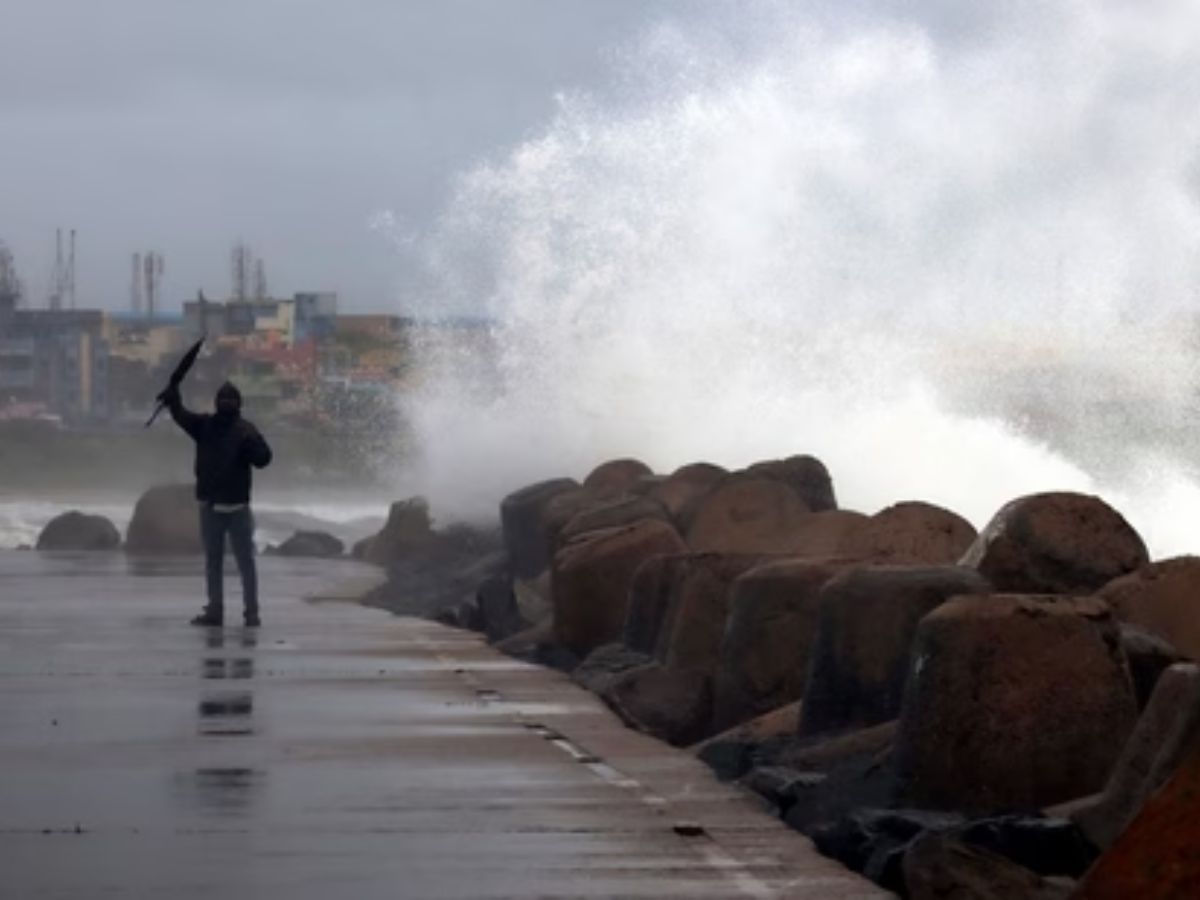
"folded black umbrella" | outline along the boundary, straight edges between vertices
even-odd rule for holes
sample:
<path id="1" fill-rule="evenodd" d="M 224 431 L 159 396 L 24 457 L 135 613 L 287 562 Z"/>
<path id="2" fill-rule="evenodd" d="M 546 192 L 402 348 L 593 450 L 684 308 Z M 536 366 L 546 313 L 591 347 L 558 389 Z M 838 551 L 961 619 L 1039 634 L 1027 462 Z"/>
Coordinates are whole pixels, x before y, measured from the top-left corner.
<path id="1" fill-rule="evenodd" d="M 170 377 L 168 387 L 164 392 L 173 388 L 177 389 L 192 366 L 204 341 L 204 337 L 195 342 L 184 355 Z M 149 427 L 155 420 L 165 406 L 165 402 L 160 400 L 153 413 L 144 426 Z"/>

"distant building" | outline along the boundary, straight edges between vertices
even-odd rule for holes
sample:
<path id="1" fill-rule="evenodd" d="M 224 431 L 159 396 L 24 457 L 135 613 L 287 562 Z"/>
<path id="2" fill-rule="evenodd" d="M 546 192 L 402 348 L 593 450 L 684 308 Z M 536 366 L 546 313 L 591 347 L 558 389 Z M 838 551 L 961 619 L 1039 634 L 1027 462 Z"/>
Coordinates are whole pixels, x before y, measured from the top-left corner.
<path id="1" fill-rule="evenodd" d="M 336 336 L 341 337 L 352 334 L 359 334 L 373 337 L 382 340 L 403 340 L 413 326 L 413 320 L 401 316 L 382 314 L 345 314 L 336 317 L 335 332 Z"/>
<path id="2" fill-rule="evenodd" d="M 5 311 L 0 339 L 0 401 L 7 403 L 39 404 L 68 421 L 89 421 L 107 419 L 109 414 L 108 378 L 109 345 L 105 338 L 105 314 L 98 310 L 32 310 L 16 309 Z"/>
<path id="3" fill-rule="evenodd" d="M 302 292 L 294 294 L 295 312 L 295 340 L 300 342 L 310 340 L 320 343 L 334 336 L 338 314 L 338 296 L 336 292 Z"/>
<path id="4" fill-rule="evenodd" d="M 164 321 L 160 319 L 148 320 L 141 317 L 124 317 L 110 316 L 106 319 L 104 338 L 108 343 L 111 356 L 144 363 L 148 368 L 154 368 L 182 353 L 187 343 L 186 336 L 179 322 Z"/>
<path id="5" fill-rule="evenodd" d="M 183 303 L 183 332 L 192 341 L 204 335 L 212 339 L 228 336 L 239 337 L 261 336 L 269 343 L 281 342 L 290 346 L 310 340 L 321 341 L 333 335 L 337 316 L 337 293 L 298 293 L 291 299 L 230 300 L 225 302 L 192 300 Z"/>

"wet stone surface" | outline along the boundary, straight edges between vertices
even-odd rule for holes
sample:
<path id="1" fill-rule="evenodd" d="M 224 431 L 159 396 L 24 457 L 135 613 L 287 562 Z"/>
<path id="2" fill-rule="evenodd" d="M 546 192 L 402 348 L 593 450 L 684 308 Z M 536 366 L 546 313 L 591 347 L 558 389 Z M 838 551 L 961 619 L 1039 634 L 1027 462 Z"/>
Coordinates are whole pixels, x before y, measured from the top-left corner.
<path id="1" fill-rule="evenodd" d="M 0 552 L 0 859 L 4 860 L 0 898 L 150 897 L 363 898 L 636 897 L 877 897 L 878 889 L 816 854 L 807 840 L 774 820 L 738 788 L 719 784 L 699 761 L 624 728 L 600 703 L 564 676 L 501 657 L 471 634 L 356 606 L 337 596 L 340 585 L 370 573 L 348 562 L 260 559 L 265 628 L 196 629 L 184 624 L 199 607 L 202 580 L 198 560 L 127 561 L 122 555 L 58 555 Z M 236 614 L 237 585 L 231 577 L 226 590 Z"/>

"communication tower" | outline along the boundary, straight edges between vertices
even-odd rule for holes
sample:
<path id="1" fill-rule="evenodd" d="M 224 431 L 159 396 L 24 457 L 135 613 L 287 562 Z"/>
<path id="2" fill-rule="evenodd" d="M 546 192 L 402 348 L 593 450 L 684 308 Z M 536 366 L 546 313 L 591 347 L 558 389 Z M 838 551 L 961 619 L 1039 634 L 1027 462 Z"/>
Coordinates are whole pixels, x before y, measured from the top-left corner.
<path id="1" fill-rule="evenodd" d="M 140 252 L 133 252 L 132 257 L 130 292 L 130 301 L 131 311 L 135 316 L 141 314 L 143 305 L 142 290 L 142 258 Z"/>
<path id="2" fill-rule="evenodd" d="M 75 270 L 76 230 L 71 228 L 69 235 L 69 249 L 64 255 L 63 235 L 62 228 L 57 228 L 56 234 L 55 261 L 51 276 L 48 303 L 49 308 L 53 310 L 61 310 L 65 302 L 71 309 L 75 308 Z"/>
<path id="3" fill-rule="evenodd" d="M 164 260 L 162 254 L 156 251 L 149 251 L 143 255 L 142 263 L 143 273 L 143 292 L 145 304 L 145 314 L 148 319 L 154 319 L 164 268 Z"/>

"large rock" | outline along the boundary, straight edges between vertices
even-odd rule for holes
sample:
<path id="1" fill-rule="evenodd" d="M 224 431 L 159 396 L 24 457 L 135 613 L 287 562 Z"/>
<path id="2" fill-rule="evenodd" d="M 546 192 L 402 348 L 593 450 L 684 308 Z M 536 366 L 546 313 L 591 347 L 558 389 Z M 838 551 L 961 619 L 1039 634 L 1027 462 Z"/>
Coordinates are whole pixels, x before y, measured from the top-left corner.
<path id="1" fill-rule="evenodd" d="M 585 478 L 583 486 L 590 491 L 600 494 L 620 494 L 630 491 L 640 478 L 653 475 L 651 468 L 639 460 L 627 458 L 608 461 L 598 466 Z"/>
<path id="2" fill-rule="evenodd" d="M 341 556 L 344 551 L 344 543 L 334 536 L 321 531 L 297 531 L 272 551 L 274 555 L 289 557 L 302 557 L 335 558 Z"/>
<path id="3" fill-rule="evenodd" d="M 863 808 L 853 812 L 825 825 L 810 829 L 809 835 L 820 852 L 839 861 L 852 870 L 861 873 L 883 887 L 897 893 L 903 890 L 902 862 L 909 845 L 923 834 L 944 832 L 962 823 L 962 817 L 956 814 L 912 809 L 885 809 Z"/>
<path id="4" fill-rule="evenodd" d="M 636 571 L 631 582 L 629 604 L 623 630 L 622 643 L 633 650 L 650 655 L 654 654 L 671 599 L 678 572 L 689 565 L 687 554 L 650 557 Z"/>
<path id="5" fill-rule="evenodd" d="M 1009 814 L 971 821 L 954 830 L 953 834 L 967 844 L 996 853 L 1040 875 L 1079 878 L 1100 854 L 1074 822 L 1069 819 L 1036 814 Z"/>
<path id="6" fill-rule="evenodd" d="M 1085 876 L 1073 898 L 1080 900 L 1175 900 L 1196 897 L 1200 879 L 1200 817 L 1197 813 L 1200 790 L 1200 743 L 1192 745 L 1175 775 L 1149 800 L 1130 824 Z"/>
<path id="7" fill-rule="evenodd" d="M 810 514 L 809 509 L 792 488 L 781 481 L 764 477 L 734 476 L 715 488 L 703 497 L 692 516 L 687 532 L 687 543 L 692 552 L 759 553 L 789 554 L 800 551 L 803 537 L 800 526 Z"/>
<path id="8" fill-rule="evenodd" d="M 858 567 L 845 572 L 825 585 L 821 594 L 816 632 L 811 651 L 811 665 L 799 733 L 806 735 L 862 728 L 896 719 L 900 711 L 912 642 L 920 619 L 954 596 L 989 592 L 988 582 L 974 570 L 952 566 L 934 567 Z"/>
<path id="9" fill-rule="evenodd" d="M 688 554 L 677 563 L 668 587 L 669 593 L 653 655 L 667 668 L 700 670 L 709 676 L 714 675 L 719 664 L 721 643 L 725 631 L 729 608 L 730 587 L 738 576 L 762 562 L 759 555 Z"/>
<path id="10" fill-rule="evenodd" d="M 478 611 L 478 629 L 483 631 L 489 642 L 495 643 L 525 630 L 533 624 L 522 615 L 511 578 L 507 573 L 491 575 L 482 582 L 476 590 L 475 605 Z"/>
<path id="11" fill-rule="evenodd" d="M 798 723 L 800 703 L 797 701 L 774 709 L 754 719 L 747 721 L 707 739 L 692 749 L 698 758 L 710 766 L 721 780 L 728 780 L 742 776 L 753 766 L 755 754 L 766 743 L 794 734 Z"/>
<path id="12" fill-rule="evenodd" d="M 678 553 L 685 549 L 682 541 L 671 526 L 657 519 L 646 519 L 624 527 L 592 533 L 562 548 L 555 558 L 551 589 L 555 639 L 574 654 L 583 657 L 600 645 L 615 641 L 621 636 L 629 603 L 630 586 L 638 566 L 647 559 L 657 555 Z"/>
<path id="13" fill-rule="evenodd" d="M 572 679 L 583 687 L 598 695 L 604 695 L 617 680 L 627 671 L 644 666 L 654 661 L 649 655 L 633 650 L 618 642 L 599 646 L 587 656 L 571 674 Z"/>
<path id="14" fill-rule="evenodd" d="M 419 496 L 392 503 L 385 525 L 366 545 L 363 555 L 364 560 L 373 564 L 385 567 L 401 561 L 427 555 L 438 542 L 437 536 L 433 530 L 427 501 Z"/>
<path id="15" fill-rule="evenodd" d="M 963 556 L 961 563 L 980 571 L 998 590 L 1015 593 L 1081 594 L 1094 592 L 1116 577 L 1134 571 L 1149 561 L 1144 542 L 1123 517 L 1098 497 L 1065 492 L 1029 495 L 1012 501 L 999 510 Z"/>
<path id="16" fill-rule="evenodd" d="M 1139 709 L 1145 709 L 1160 677 L 1169 666 L 1188 660 L 1174 646 L 1160 636 L 1126 623 L 1120 623 L 1121 645 L 1128 661 Z"/>
<path id="17" fill-rule="evenodd" d="M 711 680 L 705 673 L 695 670 L 668 670 L 655 661 L 619 674 L 608 685 L 602 697 L 626 723 L 675 746 L 682 747 L 695 743 L 706 735 L 711 714 Z"/>
<path id="18" fill-rule="evenodd" d="M 846 554 L 883 563 L 898 565 L 953 565 L 964 555 L 977 536 L 975 528 L 964 518 L 946 509 L 925 502 L 910 501 L 895 504 L 875 514 L 857 533 L 852 544 L 845 548 Z"/>
<path id="19" fill-rule="evenodd" d="M 686 530 L 697 502 L 728 475 L 728 471 L 719 466 L 702 462 L 682 466 L 649 490 L 647 496 L 659 502 L 681 530 Z"/>
<path id="20" fill-rule="evenodd" d="M 785 813 L 788 826 L 811 836 L 815 830 L 862 809 L 885 807 L 892 804 L 896 793 L 892 747 L 896 731 L 895 722 L 818 743 L 806 743 L 795 736 L 774 746 L 767 744 L 756 753 L 756 763 L 784 766 L 801 771 L 821 773 L 827 777 L 806 792 L 802 803 L 795 804 Z"/>
<path id="21" fill-rule="evenodd" d="M 1099 596 L 1108 601 L 1119 619 L 1162 636 L 1177 649 L 1192 659 L 1200 659 L 1200 556 L 1183 556 L 1155 562 L 1114 580 L 1099 591 Z"/>
<path id="22" fill-rule="evenodd" d="M 36 549 L 43 551 L 110 551 L 120 549 L 121 535 L 115 525 L 103 516 L 86 514 L 73 510 L 54 517 L 42 530 L 37 540 Z"/>
<path id="23" fill-rule="evenodd" d="M 192 486 L 179 484 L 153 487 L 143 494 L 137 502 L 126 535 L 125 548 L 127 553 L 138 555 L 190 555 L 203 553 L 199 524 L 199 510 Z"/>
<path id="24" fill-rule="evenodd" d="M 814 457 L 807 455 L 796 455 L 780 460 L 772 460 L 755 463 L 748 468 L 747 472 L 756 475 L 764 475 L 778 480 L 791 486 L 809 509 L 815 512 L 837 509 L 837 504 L 831 478 L 824 464 Z"/>
<path id="25" fill-rule="evenodd" d="M 870 518 L 859 512 L 848 510 L 824 510 L 805 517 L 798 525 L 794 553 L 799 556 L 811 558 L 854 557 L 857 553 L 861 534 L 870 522 Z"/>
<path id="26" fill-rule="evenodd" d="M 803 697 L 808 671 L 809 653 L 817 624 L 818 598 L 822 587 L 844 567 L 832 561 L 779 560 L 753 567 L 735 580 L 730 588 L 728 621 L 720 644 L 719 660 L 714 679 L 714 728 L 726 729 Z"/>
<path id="27" fill-rule="evenodd" d="M 757 556 L 706 554 L 677 554 L 647 561 L 636 572 L 630 587 L 630 605 L 623 630 L 624 642 L 631 650 L 652 654 L 664 673 L 647 676 L 660 694 L 679 689 L 669 675 L 682 672 L 680 684 L 691 686 L 703 684 L 703 691 L 689 703 L 684 719 L 688 727 L 657 728 L 656 733 L 671 731 L 671 742 L 691 743 L 711 733 L 711 681 L 717 666 L 721 638 L 725 627 L 730 583 L 740 574 L 762 560 Z"/>
<path id="28" fill-rule="evenodd" d="M 1150 796 L 1161 787 L 1174 772 L 1189 748 L 1200 743 L 1200 667 L 1194 664 L 1179 664 L 1169 667 L 1161 678 L 1133 733 L 1127 742 L 1098 804 L 1083 809 L 1075 818 L 1093 843 L 1100 847 L 1108 847 L 1130 822 Z"/>
<path id="29" fill-rule="evenodd" d="M 1114 620 L 1106 603 L 1093 598 L 992 595 L 953 598 L 926 616 L 917 628 L 903 704 L 895 757 L 904 799 L 916 805 L 983 813 L 1038 809 L 1100 790 L 1136 720 L 1136 702 Z"/>
<path id="30" fill-rule="evenodd" d="M 964 842 L 952 834 L 935 830 L 917 837 L 902 856 L 902 887 L 895 888 L 911 900 L 1066 900 L 1072 894 L 1069 884 L 1048 880 L 1004 857 Z"/>
<path id="31" fill-rule="evenodd" d="M 549 567 L 553 557 L 555 534 L 548 532 L 545 520 L 546 506 L 559 494 L 580 489 L 578 482 L 568 478 L 559 478 L 530 485 L 506 496 L 501 503 L 501 519 L 505 548 L 509 556 L 511 573 L 518 578 L 533 578 Z"/>
<path id="32" fill-rule="evenodd" d="M 564 525 L 558 535 L 559 544 L 565 544 L 586 533 L 631 524 L 639 520 L 651 518 L 667 521 L 668 517 L 661 504 L 652 499 L 627 494 L 613 496 L 585 506 Z"/>

